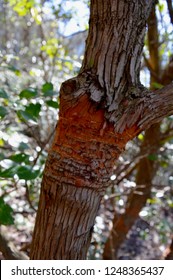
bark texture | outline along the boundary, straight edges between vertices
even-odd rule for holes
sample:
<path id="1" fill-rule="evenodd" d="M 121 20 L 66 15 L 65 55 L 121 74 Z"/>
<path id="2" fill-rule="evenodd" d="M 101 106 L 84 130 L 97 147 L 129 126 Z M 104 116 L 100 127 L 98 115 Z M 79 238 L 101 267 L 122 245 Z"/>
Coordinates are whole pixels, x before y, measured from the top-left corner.
<path id="1" fill-rule="evenodd" d="M 78 76 L 63 83 L 60 92 L 60 115 L 57 129 L 53 144 L 50 150 L 44 173 L 41 190 L 40 200 L 31 250 L 31 259 L 84 259 L 89 245 L 93 226 L 99 205 L 117 157 L 121 154 L 127 142 L 148 125 L 158 120 L 165 115 L 165 111 L 160 113 L 159 104 L 166 111 L 169 107 L 169 112 L 173 112 L 173 99 L 171 108 L 154 94 L 149 93 L 139 82 L 140 55 L 142 51 L 146 20 L 154 0 L 145 1 L 141 0 L 135 1 L 124 0 L 120 1 L 112 0 L 92 0 L 89 33 L 87 41 L 86 50 L 82 68 Z M 171 99 L 172 87 L 170 86 L 164 95 L 165 100 Z M 152 105 L 153 101 L 157 105 Z M 152 113 L 156 114 L 155 118 Z"/>
<path id="2" fill-rule="evenodd" d="M 108 181 L 112 173 L 112 169 L 115 160 L 123 150 L 126 143 L 129 139 L 129 135 L 134 133 L 134 129 L 129 130 L 129 133 L 125 133 L 121 135 L 121 142 L 119 136 L 114 133 L 113 126 L 109 124 L 105 125 L 103 110 L 97 108 L 89 99 L 86 94 L 81 97 L 76 105 L 72 106 L 68 99 L 69 93 L 74 90 L 72 81 L 68 81 L 62 85 L 61 92 L 61 109 L 59 122 L 53 145 L 50 151 L 46 166 L 42 185 L 41 194 L 35 229 L 31 254 L 31 259 L 85 259 L 90 240 L 92 229 L 97 212 Z"/>
<path id="3" fill-rule="evenodd" d="M 126 107 L 131 99 L 139 97 L 143 91 L 146 91 L 140 83 L 139 78 L 140 65 L 146 27 L 146 22 L 151 8 L 154 1 L 125 1 L 111 0 L 103 1 L 93 0 L 91 3 L 91 11 L 89 25 L 90 26 L 85 55 L 81 72 L 86 70 L 94 75 L 97 82 L 97 87 L 91 90 L 90 96 L 91 100 L 101 103 L 106 109 L 105 115 L 108 120 L 113 123 L 117 131 L 122 133 L 125 127 L 123 125 L 123 117 L 124 107 Z M 135 107 L 137 111 L 131 122 L 135 123 L 135 122 L 139 115 L 139 108 Z"/>
<path id="4" fill-rule="evenodd" d="M 137 166 L 136 183 L 137 187 L 132 194 L 128 197 L 127 206 L 123 215 L 121 215 L 117 220 L 117 214 L 115 214 L 112 225 L 112 229 L 104 247 L 103 258 L 106 259 L 117 259 L 118 250 L 125 239 L 127 234 L 137 219 L 140 212 L 145 205 L 148 198 L 150 197 L 152 185 L 152 181 L 157 171 L 158 166 L 157 162 L 149 160 L 147 152 L 153 154 L 157 154 L 161 145 L 161 140 L 163 136 L 160 132 L 160 123 L 158 123 L 153 125 L 146 131 L 139 155 L 146 154 L 146 156 L 141 158 L 140 162 Z M 150 72 L 150 87 L 153 91 L 155 83 L 160 83 L 164 85 L 171 82 L 173 78 L 171 66 L 170 63 L 162 72 L 160 67 L 159 46 L 159 39 L 158 26 L 155 8 L 154 5 L 148 20 L 148 37 L 149 59 L 147 62 Z"/>

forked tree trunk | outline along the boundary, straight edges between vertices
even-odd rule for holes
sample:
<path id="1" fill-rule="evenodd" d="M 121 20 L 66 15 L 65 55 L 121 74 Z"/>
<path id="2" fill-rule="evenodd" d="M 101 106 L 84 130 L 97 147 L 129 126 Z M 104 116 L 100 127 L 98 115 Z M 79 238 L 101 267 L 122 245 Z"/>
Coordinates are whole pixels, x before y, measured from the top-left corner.
<path id="1" fill-rule="evenodd" d="M 85 259 L 90 242 L 92 230 L 101 199 L 107 186 L 107 182 L 110 178 L 115 161 L 123 150 L 126 143 L 141 131 L 151 124 L 161 119 L 166 114 L 173 112 L 173 99 L 171 102 L 172 86 L 162 91 L 166 101 L 164 106 L 159 96 L 149 92 L 139 83 L 140 56 L 142 52 L 146 21 L 153 2 L 140 0 L 134 1 L 124 0 L 120 1 L 112 0 L 91 0 L 91 12 L 86 50 L 82 68 L 78 76 L 63 83 L 60 92 L 60 115 L 57 129 L 53 144 L 50 150 L 45 169 L 42 183 L 41 192 L 31 251 L 31 259 Z M 162 111 L 159 109 L 162 104 Z M 167 102 L 169 99 L 169 107 Z"/>

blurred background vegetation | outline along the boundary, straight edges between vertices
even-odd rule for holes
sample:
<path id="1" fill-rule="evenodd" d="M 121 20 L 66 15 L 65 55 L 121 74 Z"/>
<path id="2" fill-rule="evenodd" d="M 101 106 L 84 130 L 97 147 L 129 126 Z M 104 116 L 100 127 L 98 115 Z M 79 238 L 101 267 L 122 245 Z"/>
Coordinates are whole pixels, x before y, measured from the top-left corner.
<path id="1" fill-rule="evenodd" d="M 89 6 L 89 1 L 65 0 L 0 0 L 0 143 L 0 257 L 8 259 L 13 258 L 22 258 L 22 253 L 29 254 L 31 239 L 38 202 L 40 186 L 45 162 L 54 132 L 58 117 L 59 101 L 59 88 L 62 82 L 78 73 L 82 62 L 88 28 Z M 173 117 L 171 116 L 142 133 L 133 141 L 127 144 L 126 150 L 114 168 L 114 174 L 111 178 L 96 220 L 92 241 L 88 255 L 88 259 L 157 259 L 172 258 L 173 206 Z M 156 4 L 148 21 L 147 33 L 141 67 L 141 80 L 144 85 L 153 90 L 161 87 L 173 81 L 173 2 L 169 0 L 159 0 Z M 118 234 L 116 240 L 112 240 L 111 235 L 112 230 Z M 18 255 L 11 252 L 18 251 Z M 112 256 L 112 247 L 115 251 Z"/>

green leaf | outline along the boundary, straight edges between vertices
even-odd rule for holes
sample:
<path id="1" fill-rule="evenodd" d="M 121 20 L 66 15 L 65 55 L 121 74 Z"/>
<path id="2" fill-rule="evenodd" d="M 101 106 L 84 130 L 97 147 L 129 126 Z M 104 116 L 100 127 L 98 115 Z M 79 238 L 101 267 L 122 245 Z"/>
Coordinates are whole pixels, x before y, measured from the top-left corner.
<path id="1" fill-rule="evenodd" d="M 36 3 L 36 1 L 34 0 L 9 0 L 7 1 L 11 4 L 9 5 L 12 6 L 14 11 L 18 13 L 19 16 L 25 16 L 30 13 L 31 8 L 34 8 Z"/>
<path id="2" fill-rule="evenodd" d="M 3 118 L 8 114 L 8 113 L 7 109 L 3 106 L 0 106 L 0 117 Z"/>
<path id="3" fill-rule="evenodd" d="M 167 202 L 169 206 L 169 207 L 173 208 L 173 200 L 169 199 L 168 198 Z"/>
<path id="4" fill-rule="evenodd" d="M 4 201 L 2 197 L 0 197 L 0 224 L 3 225 L 10 225 L 14 224 L 14 219 L 12 215 L 13 213 L 13 209 L 6 203 Z"/>
<path id="5" fill-rule="evenodd" d="M 18 166 L 14 165 L 11 167 L 6 169 L 0 170 L 0 177 L 5 178 L 13 178 L 16 173 L 17 169 L 17 167 Z"/>
<path id="6" fill-rule="evenodd" d="M 18 113 L 17 114 L 20 120 L 28 122 L 29 120 L 33 120 L 36 121 L 35 118 L 34 119 L 32 115 L 27 113 L 26 111 L 20 110 L 16 112 Z"/>
<path id="7" fill-rule="evenodd" d="M 59 94 L 55 91 L 50 91 L 52 90 L 45 92 L 44 95 L 46 97 L 52 97 L 57 95 Z"/>
<path id="8" fill-rule="evenodd" d="M 164 11 L 164 4 L 158 4 L 159 10 L 161 13 Z"/>
<path id="9" fill-rule="evenodd" d="M 153 82 L 152 85 L 152 87 L 156 89 L 160 89 L 163 88 L 163 85 L 159 83 L 155 82 Z"/>
<path id="10" fill-rule="evenodd" d="M 24 98 L 28 99 L 33 98 L 35 98 L 36 97 L 38 93 L 36 88 L 27 88 L 23 90 L 22 90 L 19 95 L 21 99 Z"/>
<path id="11" fill-rule="evenodd" d="M 9 65 L 7 68 L 13 72 L 18 76 L 20 76 L 20 74 L 21 74 L 19 69 L 18 69 L 14 66 L 13 65 Z"/>
<path id="12" fill-rule="evenodd" d="M 32 103 L 27 106 L 26 107 L 25 112 L 27 112 L 27 113 L 32 115 L 33 117 L 38 118 L 39 116 L 39 114 L 41 109 L 41 105 L 42 104 L 38 103 L 35 104 Z"/>
<path id="13" fill-rule="evenodd" d="M 158 203 L 158 199 L 156 198 L 149 198 L 148 197 L 147 202 L 151 204 L 155 204 Z"/>
<path id="14" fill-rule="evenodd" d="M 50 107 L 57 108 L 55 109 L 59 108 L 59 106 L 58 102 L 50 100 L 46 101 L 46 104 Z"/>
<path id="15" fill-rule="evenodd" d="M 22 142 L 18 145 L 20 146 L 17 148 L 21 151 L 23 151 L 27 149 L 29 149 L 29 147 L 26 143 Z"/>
<path id="16" fill-rule="evenodd" d="M 156 161 L 158 158 L 157 154 L 150 154 L 149 156 L 148 154 L 148 159 L 152 161 Z"/>
<path id="17" fill-rule="evenodd" d="M 52 91 L 53 89 L 53 84 L 51 83 L 45 82 L 47 83 L 43 84 L 42 88 L 42 92 L 45 93 L 48 91 Z"/>
<path id="18" fill-rule="evenodd" d="M 45 97 L 46 96 L 52 96 L 57 95 L 57 92 L 53 90 L 53 84 L 51 83 L 47 83 L 49 82 L 45 83 L 42 87 L 42 91 Z"/>
<path id="19" fill-rule="evenodd" d="M 0 138 L 0 147 L 3 147 L 4 145 L 4 139 Z"/>
<path id="20" fill-rule="evenodd" d="M 169 164 L 168 162 L 163 160 L 163 161 L 160 162 L 160 166 L 164 168 L 166 168 L 170 165 Z"/>
<path id="21" fill-rule="evenodd" d="M 19 179 L 30 180 L 36 179 L 39 175 L 40 174 L 40 170 L 33 170 L 31 166 L 20 166 L 17 171 L 18 172 L 16 172 L 19 178 Z"/>
<path id="22" fill-rule="evenodd" d="M 5 159 L 5 155 L 2 153 L 0 153 L 0 161 L 4 159 Z"/>
<path id="23" fill-rule="evenodd" d="M 52 58 L 56 56 L 58 53 L 58 51 L 60 48 L 59 40 L 56 38 L 50 38 L 52 39 L 48 39 L 46 43 L 43 45 L 42 45 L 40 49 L 44 52 L 50 57 Z"/>
<path id="24" fill-rule="evenodd" d="M 27 155 L 23 153 L 17 153 L 19 154 L 15 154 L 9 157 L 9 159 L 17 163 L 22 163 L 23 162 L 28 163 L 29 159 L 29 155 Z"/>
<path id="25" fill-rule="evenodd" d="M 2 89 L 0 89 L 0 98 L 8 99 L 8 94 Z"/>
<path id="26" fill-rule="evenodd" d="M 30 104 L 29 105 L 25 107 L 25 111 L 23 110 L 21 110 L 17 111 L 17 114 L 19 118 L 25 121 L 34 120 L 32 121 L 37 121 L 37 119 L 39 116 L 39 114 L 41 109 L 41 105 L 42 104 L 38 103 L 35 104 L 32 103 Z"/>

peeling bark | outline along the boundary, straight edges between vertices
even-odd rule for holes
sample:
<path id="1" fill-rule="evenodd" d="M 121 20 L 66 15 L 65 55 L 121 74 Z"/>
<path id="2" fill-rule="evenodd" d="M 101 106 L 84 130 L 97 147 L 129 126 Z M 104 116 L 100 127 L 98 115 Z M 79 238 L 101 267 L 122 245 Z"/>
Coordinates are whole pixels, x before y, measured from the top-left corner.
<path id="1" fill-rule="evenodd" d="M 47 161 L 42 185 L 40 201 L 33 240 L 31 255 L 31 259 L 85 259 L 90 240 L 95 218 L 103 195 L 112 172 L 113 165 L 115 160 L 123 150 L 130 136 L 135 131 L 131 128 L 128 133 L 120 135 L 114 133 L 114 127 L 110 124 L 105 123 L 104 115 L 102 109 L 98 109 L 89 99 L 87 94 L 83 94 L 76 105 L 72 106 L 68 99 L 68 95 L 69 91 L 73 91 L 73 83 L 70 81 L 62 85 L 61 92 L 61 111 L 56 135 Z"/>

